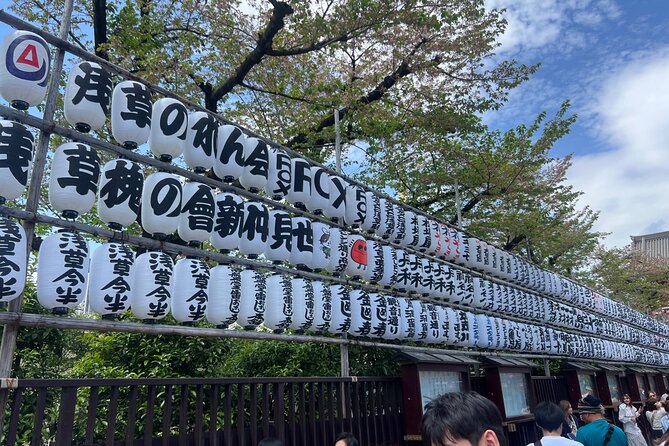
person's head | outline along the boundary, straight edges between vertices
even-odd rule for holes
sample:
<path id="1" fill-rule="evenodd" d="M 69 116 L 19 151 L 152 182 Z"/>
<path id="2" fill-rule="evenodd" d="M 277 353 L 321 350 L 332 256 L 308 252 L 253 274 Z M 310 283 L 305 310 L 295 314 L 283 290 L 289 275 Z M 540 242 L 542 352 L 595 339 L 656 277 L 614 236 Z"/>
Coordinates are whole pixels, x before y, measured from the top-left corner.
<path id="1" fill-rule="evenodd" d="M 663 403 L 659 400 L 654 403 L 654 406 L 657 411 L 658 410 L 662 408 L 663 407 Z"/>
<path id="2" fill-rule="evenodd" d="M 258 446 L 284 446 L 284 442 L 281 440 L 277 438 L 273 437 L 268 437 L 266 438 L 261 440 L 258 444 Z"/>
<path id="3" fill-rule="evenodd" d="M 592 395 L 589 395 L 579 401 L 578 408 L 580 419 L 586 424 L 603 418 L 604 410 L 600 400 Z"/>
<path id="4" fill-rule="evenodd" d="M 572 415 L 573 411 L 573 409 L 571 403 L 567 400 L 562 400 L 558 403 L 560 408 L 563 412 L 564 416 L 564 418 L 568 418 L 569 415 Z"/>
<path id="5" fill-rule="evenodd" d="M 624 394 L 622 398 L 623 403 L 627 404 L 625 405 L 630 405 L 631 403 L 631 396 L 630 398 L 629 394 Z"/>
<path id="6" fill-rule="evenodd" d="M 657 395 L 655 391 L 654 390 L 650 390 L 648 394 L 648 399 L 657 399 Z"/>
<path id="7" fill-rule="evenodd" d="M 535 421 L 538 426 L 544 431 L 544 435 L 550 433 L 557 431 L 561 432 L 562 424 L 564 420 L 565 414 L 563 410 L 559 406 L 554 403 L 545 401 L 538 404 L 534 411 Z"/>
<path id="8" fill-rule="evenodd" d="M 502 425 L 502 417 L 497 407 L 489 400 L 474 391 L 464 393 L 447 393 L 429 402 L 425 407 L 422 423 L 422 435 L 425 442 L 431 446 L 506 446 L 507 444 Z"/>
<path id="9" fill-rule="evenodd" d="M 335 440 L 334 446 L 360 446 L 358 441 L 351 433 L 345 432 L 341 432 L 343 433 L 338 434 Z"/>

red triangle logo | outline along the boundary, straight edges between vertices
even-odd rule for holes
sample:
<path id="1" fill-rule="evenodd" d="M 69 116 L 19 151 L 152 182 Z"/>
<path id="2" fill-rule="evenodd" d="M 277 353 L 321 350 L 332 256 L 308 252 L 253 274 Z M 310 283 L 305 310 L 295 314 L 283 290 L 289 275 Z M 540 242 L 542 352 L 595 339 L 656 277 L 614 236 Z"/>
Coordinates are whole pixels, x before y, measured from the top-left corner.
<path id="1" fill-rule="evenodd" d="M 39 61 L 37 56 L 37 52 L 36 48 L 34 44 L 28 44 L 22 53 L 17 60 L 16 63 L 20 63 L 29 65 L 39 69 Z"/>

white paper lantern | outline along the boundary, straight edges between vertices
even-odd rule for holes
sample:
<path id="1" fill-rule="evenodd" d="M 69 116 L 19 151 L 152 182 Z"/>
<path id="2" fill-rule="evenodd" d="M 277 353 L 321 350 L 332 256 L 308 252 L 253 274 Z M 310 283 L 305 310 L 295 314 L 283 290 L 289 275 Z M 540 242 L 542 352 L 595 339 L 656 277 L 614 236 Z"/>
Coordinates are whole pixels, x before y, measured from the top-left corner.
<path id="1" fill-rule="evenodd" d="M 329 332 L 332 319 L 332 295 L 330 287 L 321 281 L 313 281 L 312 283 L 314 291 L 314 319 L 312 327 L 312 330 L 321 333 Z"/>
<path id="2" fill-rule="evenodd" d="M 5 203 L 8 200 L 14 200 L 22 195 L 27 185 L 29 172 L 32 164 L 34 145 L 34 137 L 30 131 L 24 126 L 18 123 L 6 120 L 0 120 L 0 157 L 4 160 L 0 165 L 0 205 Z"/>
<path id="3" fill-rule="evenodd" d="M 319 245 L 329 257 L 329 261 L 325 268 L 329 272 L 335 275 L 339 275 L 345 271 L 348 263 L 348 237 L 346 233 L 338 228 L 329 228 L 329 238 L 324 242 L 322 236 Z"/>
<path id="4" fill-rule="evenodd" d="M 4 217 L 0 217 L 0 238 L 2 245 L 0 252 L 0 302 L 8 302 L 20 296 L 25 287 L 27 269 L 26 236 L 23 227 L 18 223 Z"/>
<path id="5" fill-rule="evenodd" d="M 290 156 L 281 150 L 274 148 L 270 148 L 268 155 L 269 164 L 268 171 L 268 180 L 265 186 L 265 192 L 267 196 L 277 201 L 286 196 L 290 188 L 291 182 L 291 160 Z"/>
<path id="6" fill-rule="evenodd" d="M 263 323 L 265 310 L 266 296 L 266 288 L 265 277 L 260 273 L 254 270 L 243 270 L 240 275 L 241 285 L 240 284 L 241 292 L 239 311 L 237 318 L 237 323 L 246 329 L 252 329 Z"/>
<path id="7" fill-rule="evenodd" d="M 424 252 L 430 248 L 432 242 L 431 238 L 431 234 L 430 221 L 426 216 L 421 214 L 417 215 L 418 227 L 418 243 L 416 247 L 422 252 Z"/>
<path id="8" fill-rule="evenodd" d="M 332 252 L 331 239 L 331 229 L 327 224 L 315 221 L 311 223 L 313 234 L 313 255 L 310 267 L 317 272 L 327 269 L 330 264 Z"/>
<path id="9" fill-rule="evenodd" d="M 402 330 L 403 316 L 400 301 L 397 297 L 391 296 L 386 296 L 386 329 L 384 337 L 386 339 L 400 339 L 402 334 Z"/>
<path id="10" fill-rule="evenodd" d="M 397 266 L 397 273 L 395 279 L 395 283 L 394 288 L 400 291 L 405 291 L 409 289 L 411 278 L 411 274 L 409 268 L 409 254 L 404 250 L 398 249 L 400 250 L 396 250 Z"/>
<path id="11" fill-rule="evenodd" d="M 131 161 L 122 159 L 108 161 L 102 169 L 97 202 L 98 215 L 103 222 L 107 223 L 110 228 L 119 230 L 130 225 L 135 222 L 139 213 L 144 176 L 140 165 Z"/>
<path id="12" fill-rule="evenodd" d="M 423 342 L 427 342 L 428 337 L 429 325 L 429 317 L 426 303 L 418 300 L 414 300 L 411 302 L 413 307 L 416 324 L 416 340 Z"/>
<path id="13" fill-rule="evenodd" d="M 177 231 L 181 214 L 182 194 L 182 185 L 178 176 L 165 172 L 155 172 L 147 177 L 142 191 L 141 212 L 141 227 L 148 233 L 155 237 L 162 238 Z"/>
<path id="14" fill-rule="evenodd" d="M 389 200 L 385 198 L 380 198 L 381 214 L 381 218 L 380 222 L 379 227 L 376 231 L 377 235 L 385 239 L 390 238 L 393 233 L 395 222 L 394 210 L 393 203 Z"/>
<path id="15" fill-rule="evenodd" d="M 225 253 L 238 248 L 241 240 L 240 233 L 243 211 L 243 201 L 238 195 L 230 193 L 220 192 L 214 198 L 215 205 L 214 226 L 210 241 L 215 248 Z"/>
<path id="16" fill-rule="evenodd" d="M 463 234 L 459 231 L 451 227 L 451 244 L 452 248 L 451 255 L 451 260 L 458 264 L 464 264 L 462 253 L 464 248 Z"/>
<path id="17" fill-rule="evenodd" d="M 183 195 L 178 228 L 179 237 L 190 244 L 196 245 L 209 239 L 213 233 L 215 212 L 215 203 L 212 189 L 207 185 L 195 182 L 188 182 L 183 187 Z"/>
<path id="18" fill-rule="evenodd" d="M 329 203 L 323 210 L 324 215 L 334 222 L 343 222 L 346 211 L 346 188 L 348 183 L 342 178 L 334 175 L 329 175 Z"/>
<path id="19" fill-rule="evenodd" d="M 398 264 L 396 251 L 393 247 L 386 245 L 382 245 L 383 267 L 383 273 L 378 283 L 386 288 L 392 287 L 395 283 L 397 279 Z"/>
<path id="20" fill-rule="evenodd" d="M 127 149 L 132 150 L 147 142 L 150 134 L 151 124 L 152 99 L 150 90 L 143 83 L 127 80 L 119 83 L 114 87 L 112 98 L 111 113 L 111 127 L 113 138 Z"/>
<path id="21" fill-rule="evenodd" d="M 188 124 L 188 114 L 186 108 L 180 101 L 170 98 L 162 98 L 154 102 L 152 109 L 152 116 L 151 120 L 152 124 L 148 143 L 152 153 L 157 158 L 165 162 L 170 162 L 174 159 L 182 155 L 185 147 Z"/>
<path id="22" fill-rule="evenodd" d="M 372 293 L 369 296 L 371 307 L 371 329 L 369 334 L 371 337 L 386 338 L 387 322 L 388 315 L 387 310 L 386 296 L 382 294 Z"/>
<path id="23" fill-rule="evenodd" d="M 364 277 L 368 264 L 367 242 L 362 236 L 355 234 L 348 235 L 348 248 L 347 259 L 346 274 L 354 278 Z"/>
<path id="24" fill-rule="evenodd" d="M 244 148 L 244 167 L 239 179 L 240 183 L 243 187 L 251 192 L 256 193 L 261 190 L 266 186 L 268 179 L 268 167 L 269 159 L 268 148 L 265 142 L 255 137 L 249 137 L 245 139 Z"/>
<path id="25" fill-rule="evenodd" d="M 405 237 L 406 229 L 405 210 L 403 206 L 397 204 L 393 204 L 393 218 L 394 220 L 392 233 L 390 237 L 394 242 L 399 243 Z"/>
<path id="26" fill-rule="evenodd" d="M 311 281 L 303 278 L 292 278 L 293 300 L 293 317 L 289 328 L 301 332 L 311 328 L 314 320 L 314 289 Z"/>
<path id="27" fill-rule="evenodd" d="M 57 314 L 65 314 L 68 309 L 75 308 L 85 300 L 90 262 L 87 242 L 78 234 L 61 230 L 46 237 L 40 247 L 38 258 L 36 292 L 38 300 L 41 305 Z"/>
<path id="28" fill-rule="evenodd" d="M 361 228 L 369 233 L 374 233 L 379 227 L 381 219 L 381 208 L 380 197 L 373 191 L 366 191 L 365 193 L 366 211 L 364 219 L 360 226 Z"/>
<path id="29" fill-rule="evenodd" d="M 171 309 L 174 319 L 182 324 L 189 325 L 197 321 L 204 319 L 207 307 L 210 272 L 206 264 L 202 260 L 191 258 L 185 258 L 177 261 L 174 267 L 172 305 Z"/>
<path id="30" fill-rule="evenodd" d="M 290 326 L 293 314 L 292 299 L 292 281 L 290 277 L 282 274 L 275 274 L 270 276 L 266 280 L 266 294 L 265 309 L 263 325 L 276 333 L 281 332 Z"/>
<path id="31" fill-rule="evenodd" d="M 408 299 L 399 297 L 398 299 L 401 309 L 402 317 L 403 321 L 401 324 L 401 339 L 405 339 L 410 340 L 416 338 L 416 327 L 417 323 L 416 319 L 416 315 L 414 312 L 414 307 L 412 301 Z"/>
<path id="32" fill-rule="evenodd" d="M 164 253 L 152 251 L 143 253 L 136 257 L 133 267 L 133 271 L 131 279 L 131 293 L 130 306 L 134 315 L 145 322 L 151 322 L 165 318 L 171 306 L 172 292 L 172 280 L 174 264 L 170 256 Z"/>
<path id="33" fill-rule="evenodd" d="M 290 254 L 292 246 L 292 218 L 288 213 L 282 210 L 270 210 L 268 214 L 268 241 L 264 252 L 265 258 L 277 264 L 290 259 Z"/>
<path id="34" fill-rule="evenodd" d="M 358 228 L 364 221 L 366 216 L 366 198 L 364 188 L 354 184 L 349 184 L 346 188 L 346 210 L 344 218 L 345 224 L 354 228 Z"/>
<path id="35" fill-rule="evenodd" d="M 89 212 L 95 202 L 100 172 L 100 159 L 96 151 L 87 145 L 79 143 L 66 143 L 58 147 L 53 157 L 49 185 L 49 201 L 52 207 L 66 218 L 75 218 L 79 215 Z"/>
<path id="36" fill-rule="evenodd" d="M 201 111 L 197 111 L 189 114 L 187 119 L 188 125 L 186 136 L 186 141 L 183 154 L 185 163 L 196 173 L 204 173 L 213 167 L 215 157 L 218 129 L 218 123 L 216 119 L 208 113 Z"/>
<path id="37" fill-rule="evenodd" d="M 216 148 L 216 154 L 214 162 L 213 170 L 216 176 L 226 182 L 232 182 L 240 177 L 243 173 L 245 160 L 244 155 L 245 142 L 246 137 L 240 129 L 232 125 L 221 125 L 218 129 Z"/>
<path id="38" fill-rule="evenodd" d="M 98 64 L 93 62 L 84 61 L 75 65 L 69 73 L 64 96 L 64 115 L 67 121 L 80 132 L 87 133 L 92 130 L 99 130 L 105 123 L 109 108 L 113 85 L 110 73 L 105 70 Z"/>
<path id="39" fill-rule="evenodd" d="M 421 288 L 423 271 L 422 265 L 421 258 L 412 253 L 408 253 L 408 279 L 406 287 L 409 291 L 416 292 L 421 292 Z"/>
<path id="40" fill-rule="evenodd" d="M 36 34 L 26 31 L 17 30 L 5 35 L 0 52 L 3 63 L 0 63 L 0 94 L 6 100 L 11 103 L 12 107 L 22 110 L 26 110 L 31 106 L 38 106 L 42 101 L 46 93 L 47 83 L 50 72 L 50 50 L 45 40 Z"/>
<path id="41" fill-rule="evenodd" d="M 240 252 L 251 258 L 255 258 L 266 250 L 269 233 L 268 221 L 269 217 L 269 213 L 266 207 L 260 202 L 247 201 L 243 203 L 243 209 L 240 227 L 240 239 L 239 248 Z"/>
<path id="42" fill-rule="evenodd" d="M 366 240 L 367 248 L 367 266 L 362 277 L 367 281 L 371 283 L 378 283 L 383 278 L 384 270 L 384 264 L 383 245 L 375 240 Z"/>
<path id="43" fill-rule="evenodd" d="M 340 284 L 335 284 L 330 286 L 330 292 L 332 300 L 332 308 L 331 321 L 328 332 L 332 334 L 336 334 L 347 333 L 351 324 L 351 309 L 349 292 L 347 288 Z"/>
<path id="44" fill-rule="evenodd" d="M 112 243 L 105 243 L 95 249 L 91 259 L 88 290 L 88 305 L 93 312 L 101 314 L 103 318 L 112 318 L 130 308 L 131 298 L 132 271 L 135 257 L 134 252 L 126 244 Z"/>
<path id="45" fill-rule="evenodd" d="M 309 269 L 312 263 L 314 246 L 312 225 L 311 220 L 305 217 L 293 217 L 292 222 L 292 243 L 290 257 L 290 262 L 299 269 Z"/>
<path id="46" fill-rule="evenodd" d="M 476 341 L 476 347 L 485 349 L 490 348 L 495 345 L 494 332 L 491 321 L 490 317 L 483 314 L 479 314 L 474 317 L 476 317 L 476 323 L 478 334 Z"/>
<path id="47" fill-rule="evenodd" d="M 310 200 L 312 187 L 311 176 L 311 165 L 304 159 L 296 157 L 291 159 L 291 186 L 286 197 L 289 202 L 299 208 L 304 208 L 304 204 Z"/>
<path id="48" fill-rule="evenodd" d="M 326 170 L 317 166 L 312 166 L 311 170 L 312 186 L 310 199 L 305 204 L 307 209 L 316 215 L 321 215 L 324 209 L 329 205 L 330 199 L 329 189 L 330 187 L 330 178 Z"/>
<path id="49" fill-rule="evenodd" d="M 241 295 L 241 273 L 239 269 L 226 265 L 218 265 L 210 270 L 209 291 L 206 313 L 205 313 L 207 321 L 215 325 L 219 328 L 226 328 L 237 321 L 237 317 L 240 309 Z"/>
<path id="50" fill-rule="evenodd" d="M 427 333 L 426 342 L 434 344 L 435 343 L 439 343 L 442 341 L 441 336 L 441 326 L 440 315 L 436 305 L 428 302 L 425 306 L 427 310 L 428 322 L 428 329 Z"/>
<path id="51" fill-rule="evenodd" d="M 354 336 L 366 336 L 370 335 L 372 327 L 372 317 L 371 300 L 369 295 L 364 290 L 355 289 L 350 292 L 351 312 L 351 324 L 348 333 Z"/>
<path id="52" fill-rule="evenodd" d="M 405 233 L 403 238 L 399 242 L 400 245 L 404 247 L 414 247 L 418 246 L 419 237 L 419 233 L 418 220 L 417 215 L 413 211 L 405 210 L 404 217 L 405 215 Z"/>

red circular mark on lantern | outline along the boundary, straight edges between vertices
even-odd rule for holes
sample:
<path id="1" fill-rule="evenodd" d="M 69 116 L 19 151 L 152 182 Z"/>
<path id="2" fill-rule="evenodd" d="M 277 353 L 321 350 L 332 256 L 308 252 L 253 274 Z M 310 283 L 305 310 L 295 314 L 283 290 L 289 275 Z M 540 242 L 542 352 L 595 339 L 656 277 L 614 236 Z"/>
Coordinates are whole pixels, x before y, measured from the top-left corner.
<path id="1" fill-rule="evenodd" d="M 355 262 L 361 265 L 367 265 L 368 261 L 367 256 L 367 245 L 365 240 L 356 240 L 353 244 L 351 248 L 351 259 Z"/>

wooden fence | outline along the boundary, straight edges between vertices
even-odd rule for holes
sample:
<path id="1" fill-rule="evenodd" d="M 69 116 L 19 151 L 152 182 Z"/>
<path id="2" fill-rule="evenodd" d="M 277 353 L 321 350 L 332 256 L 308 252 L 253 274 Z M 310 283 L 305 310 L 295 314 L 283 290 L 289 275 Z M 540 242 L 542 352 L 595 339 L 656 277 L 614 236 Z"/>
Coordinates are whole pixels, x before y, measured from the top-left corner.
<path id="1" fill-rule="evenodd" d="M 301 446 L 330 445 L 339 431 L 351 431 L 366 446 L 400 445 L 402 441 L 402 405 L 401 385 L 398 378 L 352 378 L 159 379 L 20 380 L 17 388 L 11 391 L 6 417 L 4 437 L 6 445 L 27 444 L 33 445 L 148 446 L 186 445 L 255 446 L 265 436 L 276 436 L 284 439 L 287 445 Z"/>

